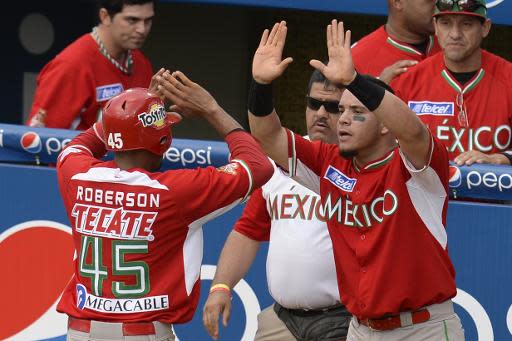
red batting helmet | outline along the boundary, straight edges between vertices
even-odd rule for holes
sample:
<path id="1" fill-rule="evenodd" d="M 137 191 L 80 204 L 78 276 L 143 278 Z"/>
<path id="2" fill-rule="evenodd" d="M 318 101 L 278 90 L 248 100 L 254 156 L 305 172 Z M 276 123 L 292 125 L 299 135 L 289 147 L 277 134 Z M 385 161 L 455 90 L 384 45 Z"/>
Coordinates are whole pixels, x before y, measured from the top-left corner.
<path id="1" fill-rule="evenodd" d="M 122 151 L 143 149 L 158 155 L 162 155 L 170 147 L 172 139 L 171 126 L 181 120 L 177 115 L 166 112 L 163 101 L 156 95 L 151 93 L 145 88 L 134 88 L 125 91 L 109 100 L 106 104 L 103 110 L 102 119 L 105 141 L 108 150 L 115 151 Z"/>

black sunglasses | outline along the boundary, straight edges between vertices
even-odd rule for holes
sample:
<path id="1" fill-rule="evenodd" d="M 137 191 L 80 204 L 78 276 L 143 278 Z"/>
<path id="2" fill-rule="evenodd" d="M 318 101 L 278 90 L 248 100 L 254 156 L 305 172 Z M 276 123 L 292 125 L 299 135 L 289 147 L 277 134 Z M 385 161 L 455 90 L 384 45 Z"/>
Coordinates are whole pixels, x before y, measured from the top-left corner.
<path id="1" fill-rule="evenodd" d="M 436 3 L 436 7 L 437 7 L 439 11 L 449 11 L 453 10 L 454 5 L 457 5 L 460 10 L 463 11 L 469 12 L 473 12 L 477 11 L 480 7 L 485 7 L 484 5 L 476 0 L 438 0 Z"/>
<path id="2" fill-rule="evenodd" d="M 306 99 L 307 107 L 311 109 L 316 111 L 320 109 L 322 105 L 326 111 L 331 114 L 339 114 L 340 112 L 339 105 L 339 101 L 323 101 L 306 95 Z"/>

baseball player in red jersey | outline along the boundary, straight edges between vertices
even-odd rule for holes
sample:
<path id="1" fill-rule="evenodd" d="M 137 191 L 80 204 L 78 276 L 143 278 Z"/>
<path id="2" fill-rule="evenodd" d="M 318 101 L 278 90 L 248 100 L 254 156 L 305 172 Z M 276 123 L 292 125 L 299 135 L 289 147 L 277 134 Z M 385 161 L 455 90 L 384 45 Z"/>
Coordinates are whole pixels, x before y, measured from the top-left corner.
<path id="1" fill-rule="evenodd" d="M 384 81 L 388 82 L 394 77 L 404 72 L 410 67 L 441 50 L 433 34 L 434 30 L 432 16 L 434 9 L 434 0 L 388 0 L 388 14 L 387 23 L 355 43 L 352 50 L 356 70 L 361 73 L 380 77 Z"/>
<path id="2" fill-rule="evenodd" d="M 407 106 L 390 92 L 386 84 L 372 77 L 356 73 L 352 62 L 350 44 L 350 31 L 344 32 L 343 24 L 333 20 L 327 28 L 328 65 L 314 59 L 309 63 L 321 72 L 332 82 L 345 89 L 340 100 L 341 115 L 338 122 L 338 146 L 309 141 L 282 127 L 273 107 L 270 87 L 273 80 L 280 76 L 291 60 L 281 58 L 286 34 L 286 22 L 277 23 L 270 33 L 266 29 L 253 61 L 254 80 L 250 93 L 249 120 L 252 132 L 272 159 L 300 182 L 320 194 L 323 208 L 332 241 L 341 299 L 353 316 L 346 340 L 464 340 L 464 333 L 459 319 L 454 312 L 451 299 L 456 295 L 455 272 L 447 252 L 447 235 L 445 230 L 446 212 L 448 205 L 448 155 L 445 148 Z"/>
<path id="3" fill-rule="evenodd" d="M 115 97 L 106 104 L 102 121 L 72 140 L 58 158 L 57 168 L 59 187 L 72 228 L 76 251 L 75 274 L 65 290 L 57 309 L 69 315 L 68 340 L 124 340 L 128 336 L 133 340 L 174 340 L 170 324 L 187 322 L 192 319 L 200 294 L 200 271 L 202 256 L 202 225 L 231 208 L 246 198 L 254 188 L 263 185 L 270 177 L 274 169 L 257 143 L 237 122 L 224 112 L 207 92 L 178 72 L 172 76 L 161 77 L 161 92 L 176 104 L 175 109 L 189 116 L 200 116 L 208 120 L 225 139 L 231 151 L 231 163 L 219 168 L 210 167 L 202 169 L 155 172 L 160 167 L 163 154 L 171 144 L 171 125 L 177 122 L 175 114 L 165 112 L 163 100 L 143 88 L 130 89 Z M 114 161 L 99 160 L 108 149 L 114 152 Z M 199 92 L 206 101 L 193 101 Z M 170 82 L 179 83 L 179 91 Z"/>
<path id="4" fill-rule="evenodd" d="M 223 248 L 203 314 L 203 324 L 214 340 L 219 337 L 219 317 L 220 313 L 226 326 L 231 312 L 231 290 L 248 271 L 262 242 L 269 241 L 266 268 L 268 289 L 275 302 L 258 314 L 258 326 L 254 341 L 285 341 L 308 340 L 338 341 L 345 340 L 351 315 L 340 301 L 331 241 L 322 211 L 319 195 L 290 178 L 281 168 L 275 167 L 273 176 L 266 184 L 252 194 L 240 218 L 236 223 Z M 342 92 L 327 80 L 319 71 L 315 70 L 310 78 L 306 100 L 306 122 L 309 140 L 320 140 L 326 143 L 337 143 L 337 122 L 340 114 L 338 105 Z"/>
<path id="5" fill-rule="evenodd" d="M 101 108 L 109 99 L 127 89 L 134 87 L 149 87 L 153 71 L 150 62 L 139 49 L 143 44 L 150 31 L 154 12 L 154 0 L 126 0 L 122 1 L 102 0 L 99 3 L 99 25 L 93 29 L 92 33 L 83 35 L 67 47 L 46 65 L 38 75 L 33 103 L 27 124 L 31 126 L 84 130 L 92 126 L 101 116 Z"/>
<path id="6" fill-rule="evenodd" d="M 444 52 L 428 59 L 393 81 L 392 85 L 398 94 L 421 119 L 438 139 L 444 143 L 448 149 L 450 158 L 460 164 L 485 163 L 510 164 L 509 158 L 503 152 L 511 148 L 512 136 L 512 93 L 509 89 L 512 85 L 512 64 L 503 59 L 480 48 L 483 39 L 488 35 L 491 24 L 486 15 L 485 0 L 475 0 L 466 2 L 447 0 L 438 0 L 436 4 L 435 22 L 436 32 Z"/>

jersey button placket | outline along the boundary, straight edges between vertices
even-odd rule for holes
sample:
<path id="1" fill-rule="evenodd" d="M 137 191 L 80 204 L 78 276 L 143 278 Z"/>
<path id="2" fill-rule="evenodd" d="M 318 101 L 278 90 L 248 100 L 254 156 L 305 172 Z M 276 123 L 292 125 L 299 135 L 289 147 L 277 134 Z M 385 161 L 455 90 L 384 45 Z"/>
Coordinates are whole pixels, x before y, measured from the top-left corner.
<path id="1" fill-rule="evenodd" d="M 366 235 L 365 234 L 361 234 L 360 238 L 363 242 L 366 238 Z"/>

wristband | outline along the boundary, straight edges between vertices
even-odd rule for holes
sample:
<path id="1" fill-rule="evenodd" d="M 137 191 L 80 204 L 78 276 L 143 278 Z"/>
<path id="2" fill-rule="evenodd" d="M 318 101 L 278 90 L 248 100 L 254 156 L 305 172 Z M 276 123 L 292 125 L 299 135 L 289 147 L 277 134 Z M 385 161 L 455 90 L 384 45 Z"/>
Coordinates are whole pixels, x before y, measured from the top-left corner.
<path id="1" fill-rule="evenodd" d="M 248 110 L 255 116 L 262 117 L 270 115 L 274 111 L 273 97 L 272 84 L 261 84 L 252 79 L 249 91 L 248 100 Z"/>
<path id="2" fill-rule="evenodd" d="M 231 291 L 228 285 L 219 283 L 214 285 L 210 288 L 209 293 L 212 293 L 217 291 L 221 291 L 226 292 L 231 298 L 232 296 Z"/>
<path id="3" fill-rule="evenodd" d="M 350 91 L 360 102 L 368 108 L 368 110 L 373 111 L 379 107 L 384 97 L 386 90 L 382 87 L 372 82 L 365 77 L 357 73 L 355 79 L 351 83 L 346 86 L 346 89 Z"/>
<path id="4" fill-rule="evenodd" d="M 507 151 L 500 153 L 505 156 L 509 161 L 509 162 L 512 166 L 512 151 Z"/>

